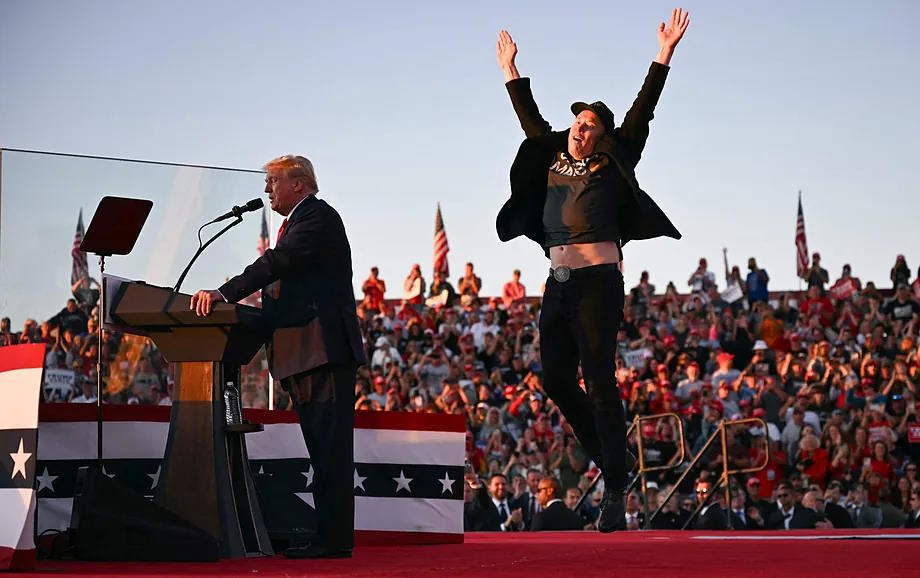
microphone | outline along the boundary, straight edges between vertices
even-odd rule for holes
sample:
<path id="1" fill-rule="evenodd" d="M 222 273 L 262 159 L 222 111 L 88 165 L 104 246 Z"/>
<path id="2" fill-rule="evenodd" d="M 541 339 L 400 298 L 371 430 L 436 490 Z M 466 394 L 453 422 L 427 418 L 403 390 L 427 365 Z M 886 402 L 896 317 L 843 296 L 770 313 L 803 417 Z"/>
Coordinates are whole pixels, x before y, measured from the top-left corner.
<path id="1" fill-rule="evenodd" d="M 173 290 L 173 293 L 178 293 L 181 285 L 193 264 L 200 254 L 216 239 L 231 228 L 242 222 L 242 215 L 247 212 L 255 211 L 264 206 L 263 200 L 260 197 L 249 201 L 243 206 L 235 206 L 228 212 L 201 226 L 198 231 L 199 248 L 198 249 L 180 276 Z M 226 226 L 205 243 L 201 243 L 201 232 L 207 225 L 234 217 L 238 219 Z"/>
<path id="2" fill-rule="evenodd" d="M 254 211 L 264 207 L 264 202 L 260 197 L 249 201 L 243 206 L 235 206 L 228 212 L 216 218 L 209 223 L 214 223 L 234 217 L 239 218 L 241 217 L 243 213 Z"/>

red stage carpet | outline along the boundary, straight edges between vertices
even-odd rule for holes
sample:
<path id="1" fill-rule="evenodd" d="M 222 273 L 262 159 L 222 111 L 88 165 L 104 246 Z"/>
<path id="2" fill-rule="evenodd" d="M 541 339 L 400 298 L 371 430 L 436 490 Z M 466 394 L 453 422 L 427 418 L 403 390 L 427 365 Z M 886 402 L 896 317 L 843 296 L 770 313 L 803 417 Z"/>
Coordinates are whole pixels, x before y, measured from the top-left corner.
<path id="1" fill-rule="evenodd" d="M 810 576 L 919 576 L 920 568 L 920 533 L 913 531 L 843 531 L 747 532 L 718 533 L 666 531 L 617 533 L 604 535 L 595 532 L 565 533 L 466 534 L 465 544 L 420 546 L 360 547 L 351 560 L 296 561 L 280 557 L 193 564 L 183 563 L 97 563 L 73 561 L 40 561 L 35 575 L 172 576 L 338 576 L 342 577 L 399 576 L 468 576 L 473 577 L 522 576 L 584 577 L 589 576 Z"/>

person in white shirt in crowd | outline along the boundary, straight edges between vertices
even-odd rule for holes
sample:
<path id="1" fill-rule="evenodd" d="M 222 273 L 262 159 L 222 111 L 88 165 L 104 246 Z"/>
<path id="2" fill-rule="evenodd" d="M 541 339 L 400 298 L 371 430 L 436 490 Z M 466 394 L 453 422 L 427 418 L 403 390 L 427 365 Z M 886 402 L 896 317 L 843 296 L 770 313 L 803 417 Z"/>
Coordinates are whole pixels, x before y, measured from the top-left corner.
<path id="1" fill-rule="evenodd" d="M 380 335 L 375 343 L 375 350 L 371 359 L 371 365 L 372 369 L 383 369 L 387 363 L 391 363 L 402 366 L 403 362 L 402 357 L 397 349 L 386 336 Z"/>

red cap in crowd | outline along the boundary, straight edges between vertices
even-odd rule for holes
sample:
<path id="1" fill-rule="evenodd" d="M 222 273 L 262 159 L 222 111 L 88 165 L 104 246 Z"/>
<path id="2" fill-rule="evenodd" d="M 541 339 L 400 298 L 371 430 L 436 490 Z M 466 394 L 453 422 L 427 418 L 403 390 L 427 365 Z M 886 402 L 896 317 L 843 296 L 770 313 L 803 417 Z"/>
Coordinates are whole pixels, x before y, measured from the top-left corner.
<path id="1" fill-rule="evenodd" d="M 505 397 L 506 396 L 513 396 L 516 390 L 514 386 L 512 385 L 506 385 L 503 391 Z"/>
<path id="2" fill-rule="evenodd" d="M 753 485 L 757 485 L 761 484 L 759 478 L 752 476 L 753 477 L 749 477 L 746 483 L 747 486 L 749 487 Z"/>
<path id="3" fill-rule="evenodd" d="M 723 351 L 717 355 L 717 360 L 721 362 L 722 361 L 729 361 L 733 360 L 734 356 L 733 354 Z"/>
<path id="4" fill-rule="evenodd" d="M 752 417 L 763 418 L 765 415 L 765 410 L 762 408 L 755 408 L 752 413 Z"/>
<path id="5" fill-rule="evenodd" d="M 380 376 L 376 376 L 374 379 L 374 385 L 384 384 L 386 382 L 385 381 L 384 377 Z"/>
<path id="6" fill-rule="evenodd" d="M 721 414 L 719 415 L 724 415 L 724 406 L 720 401 L 716 400 L 710 400 L 709 405 L 710 409 L 717 411 Z"/>

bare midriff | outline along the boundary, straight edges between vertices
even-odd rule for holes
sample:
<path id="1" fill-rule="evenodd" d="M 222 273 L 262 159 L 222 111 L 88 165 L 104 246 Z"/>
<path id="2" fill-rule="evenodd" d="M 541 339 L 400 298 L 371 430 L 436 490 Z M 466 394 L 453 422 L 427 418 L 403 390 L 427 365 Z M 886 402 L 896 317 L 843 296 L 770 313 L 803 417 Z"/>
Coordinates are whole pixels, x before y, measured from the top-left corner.
<path id="1" fill-rule="evenodd" d="M 551 264 L 553 268 L 564 266 L 574 269 L 604 264 L 614 264 L 620 261 L 619 249 L 615 241 L 603 241 L 601 242 L 563 245 L 550 247 L 550 254 Z"/>

